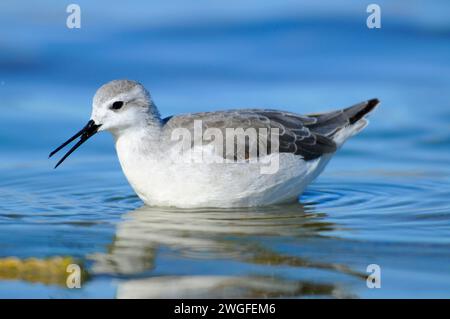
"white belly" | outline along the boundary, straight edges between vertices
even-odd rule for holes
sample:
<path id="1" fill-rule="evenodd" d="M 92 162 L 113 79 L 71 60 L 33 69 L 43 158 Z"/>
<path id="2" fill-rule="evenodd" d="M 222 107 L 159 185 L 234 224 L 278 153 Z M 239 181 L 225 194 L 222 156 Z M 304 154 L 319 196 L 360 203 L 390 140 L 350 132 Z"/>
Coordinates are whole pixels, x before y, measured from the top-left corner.
<path id="1" fill-rule="evenodd" d="M 205 207 L 237 207 L 262 206 L 296 201 L 305 188 L 323 169 L 331 156 L 327 156 L 316 160 L 306 162 L 298 156 L 284 153 L 280 154 L 278 168 L 273 174 L 261 174 L 261 164 L 267 168 L 268 164 L 254 163 L 203 163 L 184 162 L 178 158 L 174 160 L 170 156 L 158 154 L 148 154 L 144 156 L 127 156 L 128 152 L 124 152 L 117 148 L 119 159 L 126 177 L 137 194 L 148 206 L 173 206 L 182 208 Z"/>

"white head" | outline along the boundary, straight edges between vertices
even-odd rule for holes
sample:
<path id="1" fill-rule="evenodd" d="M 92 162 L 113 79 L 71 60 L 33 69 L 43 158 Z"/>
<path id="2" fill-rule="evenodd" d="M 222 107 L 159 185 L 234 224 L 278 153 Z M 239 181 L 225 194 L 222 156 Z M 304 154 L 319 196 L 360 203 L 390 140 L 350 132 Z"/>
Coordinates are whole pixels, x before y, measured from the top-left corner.
<path id="1" fill-rule="evenodd" d="M 52 152 L 49 154 L 51 156 L 80 136 L 80 139 L 63 157 L 57 164 L 55 168 L 65 160 L 71 153 L 88 139 L 99 131 L 106 130 L 117 136 L 126 131 L 137 127 L 154 126 L 158 126 L 161 122 L 159 113 L 152 101 L 149 93 L 140 83 L 128 80 L 114 80 L 104 85 L 97 90 L 93 100 L 91 120 L 76 134 Z"/>
<path id="2" fill-rule="evenodd" d="M 91 118 L 96 125 L 101 125 L 98 131 L 106 130 L 118 135 L 121 131 L 141 125 L 147 125 L 154 121 L 159 124 L 160 118 L 158 111 L 152 101 L 149 92 L 138 82 L 127 80 L 114 80 L 100 87 L 97 91 L 93 99 L 92 112 Z"/>

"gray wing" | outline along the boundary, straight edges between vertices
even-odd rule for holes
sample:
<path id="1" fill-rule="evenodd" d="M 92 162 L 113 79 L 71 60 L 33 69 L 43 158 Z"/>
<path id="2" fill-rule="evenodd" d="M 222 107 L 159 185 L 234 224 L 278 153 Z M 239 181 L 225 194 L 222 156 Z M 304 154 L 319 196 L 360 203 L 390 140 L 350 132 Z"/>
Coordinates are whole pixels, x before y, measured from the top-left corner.
<path id="1" fill-rule="evenodd" d="M 291 153 L 301 156 L 306 160 L 316 159 L 325 153 L 330 153 L 336 151 L 336 145 L 331 138 L 313 132 L 305 125 L 314 124 L 317 120 L 314 118 L 301 116 L 291 113 L 272 110 L 258 110 L 250 109 L 248 110 L 236 110 L 217 112 L 198 113 L 175 116 L 167 120 L 163 128 L 163 133 L 167 139 L 175 128 L 184 128 L 189 130 L 193 136 L 194 121 L 201 121 L 203 133 L 209 128 L 215 128 L 221 130 L 223 137 L 226 137 L 226 128 L 241 128 L 245 130 L 252 127 L 261 133 L 260 127 L 267 130 L 261 131 L 270 134 L 270 129 L 278 128 L 279 146 L 278 152 L 283 153 Z M 258 139 L 263 139 L 263 143 L 267 144 L 267 153 L 271 154 L 272 150 L 269 137 L 263 133 L 258 135 Z M 246 145 L 246 154 L 251 145 Z M 245 143 L 251 143 L 248 139 Z"/>
<path id="2" fill-rule="evenodd" d="M 378 100 L 374 99 L 368 101 L 360 103 L 348 108 L 330 112 L 302 116 L 294 113 L 268 109 L 248 109 L 198 113 L 188 114 L 169 117 L 163 120 L 163 133 L 167 138 L 175 128 L 184 128 L 189 130 L 193 136 L 194 121 L 200 120 L 203 132 L 209 128 L 217 128 L 221 130 L 224 137 L 226 136 L 226 128 L 241 128 L 245 130 L 249 128 L 265 128 L 269 130 L 277 127 L 279 131 L 279 153 L 290 153 L 301 156 L 306 160 L 315 159 L 327 153 L 332 153 L 336 151 L 337 146 L 332 137 L 342 128 L 355 123 L 367 114 L 378 104 Z M 269 138 L 263 134 L 257 138 L 264 138 L 268 143 L 268 153 L 272 152 Z"/>

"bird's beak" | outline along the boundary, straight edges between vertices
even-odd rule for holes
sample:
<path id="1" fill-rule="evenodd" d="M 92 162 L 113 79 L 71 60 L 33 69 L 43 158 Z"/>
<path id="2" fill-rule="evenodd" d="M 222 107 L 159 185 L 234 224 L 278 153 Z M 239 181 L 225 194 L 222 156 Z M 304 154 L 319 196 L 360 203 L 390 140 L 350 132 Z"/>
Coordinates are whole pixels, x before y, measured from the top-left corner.
<path id="1" fill-rule="evenodd" d="M 98 130 L 101 125 L 97 125 L 93 120 L 90 120 L 81 130 L 61 145 L 49 154 L 49 158 L 59 151 L 74 140 L 79 137 L 80 137 L 79 141 L 60 159 L 54 168 L 56 168 L 73 152 L 86 141 L 91 137 L 96 134 Z"/>

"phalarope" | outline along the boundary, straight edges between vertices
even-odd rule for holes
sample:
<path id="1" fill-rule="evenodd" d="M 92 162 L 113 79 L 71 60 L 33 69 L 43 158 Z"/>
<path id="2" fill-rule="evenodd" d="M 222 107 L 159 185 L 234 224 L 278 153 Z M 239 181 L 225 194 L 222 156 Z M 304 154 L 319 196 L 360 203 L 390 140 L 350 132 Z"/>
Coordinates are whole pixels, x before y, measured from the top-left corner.
<path id="1" fill-rule="evenodd" d="M 361 131 L 368 123 L 365 117 L 380 102 L 375 98 L 340 110 L 302 116 L 294 113 L 265 109 L 245 109 L 178 115 L 162 119 L 147 90 L 138 82 L 127 80 L 114 80 L 100 87 L 94 97 L 91 119 L 84 128 L 52 152 L 51 156 L 79 137 L 78 141 L 61 159 L 55 167 L 59 166 L 72 152 L 97 132 L 108 131 L 113 135 L 119 160 L 124 173 L 135 192 L 146 204 L 155 206 L 196 207 L 232 207 L 261 206 L 296 201 L 309 183 L 320 174 L 336 150 L 350 137 Z M 276 141 L 261 143 L 259 136 L 256 158 L 277 159 L 277 169 L 268 175 L 260 173 L 265 161 L 251 162 L 248 153 L 252 142 L 248 139 L 232 138 L 233 149 L 242 146 L 245 151 L 243 157 L 235 156 L 231 161 L 217 162 L 217 158 L 227 158 L 229 153 L 219 149 L 210 137 L 208 141 L 201 135 L 202 143 L 188 142 L 189 149 L 202 151 L 202 162 L 188 161 L 175 150 L 174 131 L 182 129 L 188 132 L 194 131 L 197 122 L 204 129 L 215 129 L 214 142 L 229 129 L 264 129 L 268 137 L 268 130 L 277 129 Z M 259 152 L 262 145 L 267 147 L 266 153 Z"/>

